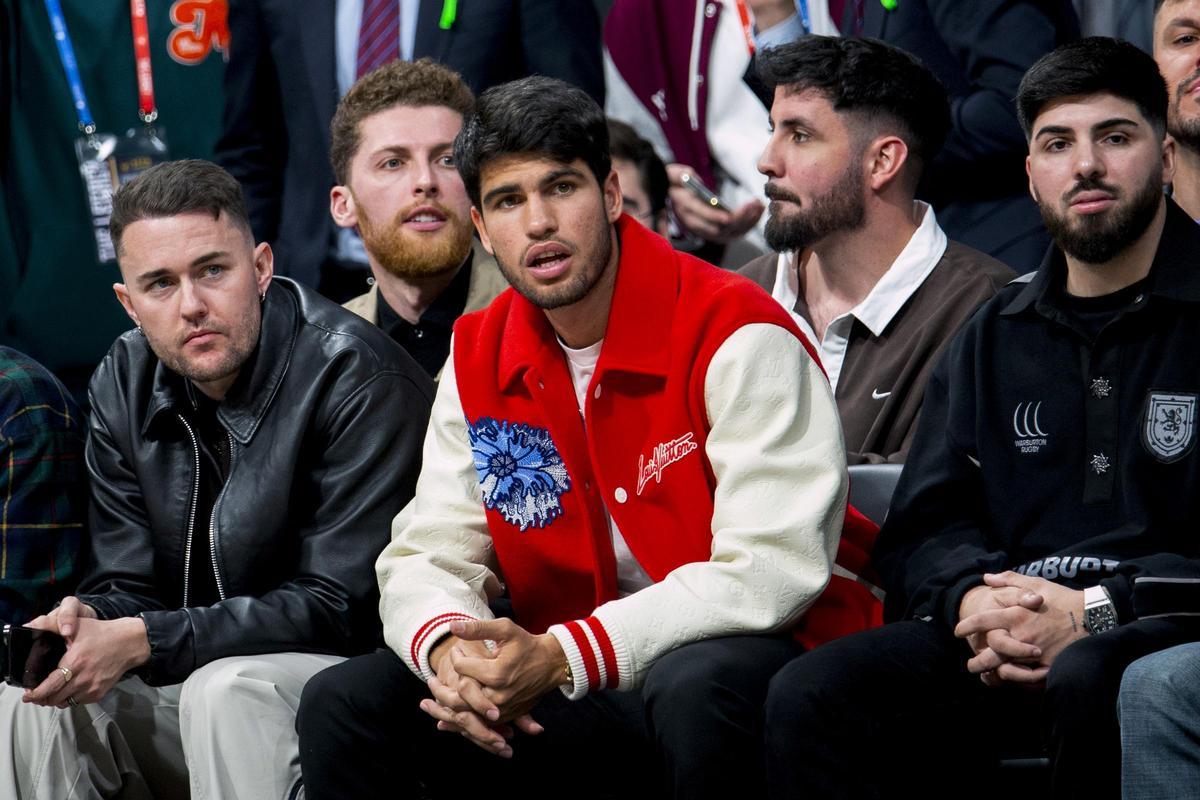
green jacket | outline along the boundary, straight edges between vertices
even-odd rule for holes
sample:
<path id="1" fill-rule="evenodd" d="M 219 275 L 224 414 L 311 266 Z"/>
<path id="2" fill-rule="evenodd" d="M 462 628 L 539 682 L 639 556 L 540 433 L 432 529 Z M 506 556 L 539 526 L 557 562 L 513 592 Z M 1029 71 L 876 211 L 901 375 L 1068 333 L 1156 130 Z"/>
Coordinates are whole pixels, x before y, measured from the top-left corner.
<path id="1" fill-rule="evenodd" d="M 40 0 L 0 0 L 0 343 L 20 349 L 59 374 L 77 392 L 118 335 L 131 326 L 110 288 L 121 279 L 115 262 L 98 263 L 90 217 L 74 149 L 78 126 L 68 83 L 57 52 L 45 6 Z M 217 46 L 227 49 L 226 0 L 147 0 L 156 104 L 173 158 L 210 158 L 221 123 L 224 54 Z M 119 134 L 140 125 L 129 4 L 121 1 L 61 0 L 89 104 L 100 131 Z"/>

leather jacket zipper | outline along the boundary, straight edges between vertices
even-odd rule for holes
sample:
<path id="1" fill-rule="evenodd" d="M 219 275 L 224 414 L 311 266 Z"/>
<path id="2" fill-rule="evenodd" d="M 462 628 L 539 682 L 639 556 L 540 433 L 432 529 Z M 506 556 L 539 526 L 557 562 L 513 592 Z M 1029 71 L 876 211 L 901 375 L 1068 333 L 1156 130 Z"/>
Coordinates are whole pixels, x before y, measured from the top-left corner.
<path id="1" fill-rule="evenodd" d="M 215 581 L 220 600 L 226 599 L 223 581 L 218 568 L 216 553 L 217 527 L 218 510 L 225 491 L 229 483 L 228 475 L 214 503 L 210 515 L 209 538 L 209 547 L 212 566 Z M 232 474 L 235 449 L 234 437 L 226 430 L 229 444 L 229 476 Z"/>
<path id="2" fill-rule="evenodd" d="M 194 459 L 194 481 L 191 505 L 188 522 L 184 556 L 183 599 L 182 604 L 184 608 L 188 607 L 190 566 L 192 552 L 196 507 L 198 500 L 200 484 L 200 460 L 198 442 L 193 429 L 182 414 L 176 414 L 187 431 L 192 443 Z"/>
<path id="3" fill-rule="evenodd" d="M 188 433 L 193 447 L 195 477 L 191 507 L 188 523 L 184 560 L 184 576 L 183 607 L 188 607 L 190 568 L 194 537 L 195 517 L 198 500 L 200 479 L 200 461 L 198 441 L 192 428 L 183 415 L 177 414 Z M 220 490 L 210 513 L 209 536 L 209 549 L 214 577 L 220 601 L 226 599 L 224 584 L 217 565 L 215 544 L 217 531 L 216 524 L 218 507 L 228 484 L 228 477 Z M 226 431 L 230 448 L 230 474 L 234 455 L 234 440 L 231 433 Z"/>

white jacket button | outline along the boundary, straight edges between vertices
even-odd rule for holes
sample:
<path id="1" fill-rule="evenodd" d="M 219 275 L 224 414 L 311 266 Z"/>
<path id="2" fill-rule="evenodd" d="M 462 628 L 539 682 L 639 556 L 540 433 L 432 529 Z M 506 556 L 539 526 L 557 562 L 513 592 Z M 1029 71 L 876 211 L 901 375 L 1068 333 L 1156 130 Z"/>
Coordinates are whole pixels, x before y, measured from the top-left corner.
<path id="1" fill-rule="evenodd" d="M 628 500 L 628 495 L 625 489 L 619 486 L 614 493 L 615 498 L 618 503 L 624 504 Z"/>

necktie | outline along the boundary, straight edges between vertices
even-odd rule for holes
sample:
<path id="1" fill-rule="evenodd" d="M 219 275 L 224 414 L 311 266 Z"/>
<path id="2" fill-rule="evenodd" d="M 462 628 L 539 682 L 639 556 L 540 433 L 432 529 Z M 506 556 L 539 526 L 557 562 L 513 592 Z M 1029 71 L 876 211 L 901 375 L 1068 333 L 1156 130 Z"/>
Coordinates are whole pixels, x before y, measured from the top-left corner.
<path id="1" fill-rule="evenodd" d="M 360 77 L 378 67 L 399 57 L 399 3 L 395 0 L 364 0 L 359 35 L 356 68 L 356 76 Z"/>
<path id="2" fill-rule="evenodd" d="M 840 31 L 844 20 L 845 0 L 828 0 L 828 6 L 832 21 L 835 27 Z"/>

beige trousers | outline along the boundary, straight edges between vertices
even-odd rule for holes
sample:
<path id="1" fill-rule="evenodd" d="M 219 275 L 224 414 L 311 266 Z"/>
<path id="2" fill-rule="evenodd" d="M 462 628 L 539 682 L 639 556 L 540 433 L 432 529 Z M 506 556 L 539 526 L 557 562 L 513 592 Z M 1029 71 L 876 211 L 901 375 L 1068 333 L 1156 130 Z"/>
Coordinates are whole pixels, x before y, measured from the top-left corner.
<path id="1" fill-rule="evenodd" d="M 314 674 L 345 659 L 336 656 L 298 653 L 282 653 L 220 659 L 194 672 L 182 685 L 152 688 L 137 678 L 125 678 L 99 702 L 60 710 L 21 703 L 22 689 L 0 685 L 0 798 L 17 800 L 96 800 L 103 797 L 130 800 L 287 800 L 300 776 L 298 741 L 294 722 L 303 686 Z"/>

